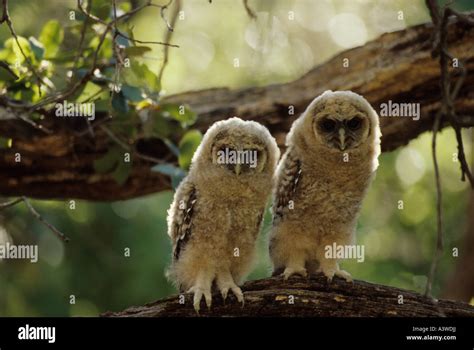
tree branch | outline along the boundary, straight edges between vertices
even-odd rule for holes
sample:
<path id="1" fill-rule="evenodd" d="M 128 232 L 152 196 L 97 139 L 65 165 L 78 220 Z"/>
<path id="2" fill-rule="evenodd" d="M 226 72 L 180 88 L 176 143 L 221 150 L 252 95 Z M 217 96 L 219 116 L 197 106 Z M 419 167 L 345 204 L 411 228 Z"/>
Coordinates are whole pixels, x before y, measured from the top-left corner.
<path id="1" fill-rule="evenodd" d="M 464 303 L 444 300 L 434 300 L 411 291 L 356 280 L 352 285 L 336 277 L 330 285 L 325 277 L 319 275 L 306 279 L 295 277 L 285 281 L 280 277 L 275 277 L 259 280 L 246 282 L 242 288 L 246 302 L 243 307 L 238 303 L 233 295 L 229 296 L 224 305 L 220 294 L 214 292 L 212 308 L 209 312 L 203 303 L 200 316 L 273 317 L 413 317 L 474 317 L 474 307 Z M 120 312 L 106 312 L 101 316 L 112 317 L 193 317 L 197 315 L 194 309 L 191 294 L 185 294 L 185 303 L 180 305 L 180 296 L 177 295 L 142 306 L 132 307 Z"/>
<path id="2" fill-rule="evenodd" d="M 233 90 L 219 88 L 183 93 L 163 98 L 161 102 L 187 105 L 199 115 L 195 127 L 204 133 L 215 121 L 235 116 L 258 121 L 267 126 L 281 147 L 291 125 L 312 99 L 327 89 L 336 90 L 351 90 L 365 96 L 378 112 L 381 104 L 389 101 L 401 103 L 421 103 L 421 118 L 415 121 L 410 118 L 381 117 L 382 139 L 382 150 L 387 152 L 407 144 L 425 131 L 431 131 L 435 117 L 441 106 L 439 61 L 431 56 L 433 24 L 422 24 L 402 31 L 385 34 L 363 46 L 345 51 L 310 71 L 299 79 L 289 83 Z M 78 136 L 78 121 L 73 118 L 58 118 L 44 110 L 45 118 L 41 121 L 45 128 L 53 130 L 55 134 L 47 135 L 24 123 L 6 118 L 0 118 L 0 136 L 13 139 L 12 148 L 0 150 L 0 194 L 7 196 L 23 195 L 40 198 L 80 198 L 90 200 L 115 200 L 131 198 L 171 188 L 169 177 L 150 171 L 154 163 L 141 159 L 134 159 L 132 173 L 124 186 L 117 185 L 109 174 L 95 174 L 93 166 L 94 160 L 103 156 L 107 149 L 109 137 L 101 129 L 95 129 L 93 143 L 89 137 Z M 464 63 L 466 74 L 464 83 L 453 105 L 463 127 L 474 126 L 474 29 L 454 19 L 448 25 L 448 40 L 450 44 L 450 53 Z M 158 159 L 175 159 L 166 144 L 157 138 L 138 141 L 137 148 L 141 154 Z M 107 113 L 96 112 L 95 126 L 107 117 Z M 13 162 L 16 151 L 22 155 L 22 163 Z M 343 59 L 348 59 L 349 67 L 343 67 Z M 440 129 L 450 122 L 444 119 Z M 0 99 L 0 116 L 3 103 Z"/>

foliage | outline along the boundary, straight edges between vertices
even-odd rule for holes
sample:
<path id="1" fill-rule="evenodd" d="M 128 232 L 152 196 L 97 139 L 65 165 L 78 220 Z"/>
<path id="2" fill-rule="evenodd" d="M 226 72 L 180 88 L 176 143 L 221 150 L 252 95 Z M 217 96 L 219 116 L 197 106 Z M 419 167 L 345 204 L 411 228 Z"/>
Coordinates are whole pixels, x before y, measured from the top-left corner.
<path id="1" fill-rule="evenodd" d="M 0 52 L 0 60 L 7 65 L 7 69 L 0 69 L 0 90 L 4 90 L 6 98 L 35 106 L 41 104 L 57 92 L 78 84 L 79 88 L 67 97 L 67 103 L 95 103 L 96 111 L 106 113 L 113 118 L 107 125 L 114 137 L 110 139 L 110 146 L 103 156 L 95 161 L 94 166 L 98 173 L 110 173 L 119 184 L 125 184 L 131 169 L 131 162 L 123 162 L 122 158 L 127 149 L 122 149 L 115 143 L 118 139 L 129 145 L 134 145 L 142 137 L 160 139 L 172 148 L 174 139 L 182 146 L 176 147 L 178 163 L 185 171 L 199 142 L 198 131 L 187 131 L 196 121 L 196 114 L 184 105 L 161 103 L 161 84 L 157 74 L 150 69 L 143 57 L 153 49 L 149 46 L 138 44 L 134 39 L 132 25 L 128 23 L 117 22 L 117 29 L 111 32 L 102 39 L 102 35 L 107 29 L 106 24 L 115 20 L 110 0 L 95 0 L 89 14 L 98 18 L 105 22 L 92 23 L 91 19 L 77 9 L 72 9 L 74 15 L 71 24 L 63 25 L 56 19 L 48 20 L 43 26 L 38 37 L 32 36 L 27 38 L 20 36 L 7 38 Z M 124 12 L 130 5 L 123 2 L 118 10 Z M 54 104 L 47 104 L 48 109 L 54 110 Z M 116 33 L 127 33 L 127 38 Z M 84 78 L 93 71 L 89 80 Z M 11 74 L 8 69 L 16 75 Z"/>

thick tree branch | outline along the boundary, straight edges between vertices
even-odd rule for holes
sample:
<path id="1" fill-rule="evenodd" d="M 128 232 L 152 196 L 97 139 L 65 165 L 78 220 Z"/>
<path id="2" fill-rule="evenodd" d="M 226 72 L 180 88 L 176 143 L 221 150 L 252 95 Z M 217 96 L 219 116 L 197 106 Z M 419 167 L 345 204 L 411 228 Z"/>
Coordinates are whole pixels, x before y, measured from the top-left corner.
<path id="1" fill-rule="evenodd" d="M 401 103 L 420 103 L 422 117 L 417 121 L 407 118 L 381 117 L 383 151 L 390 151 L 406 144 L 422 133 L 432 129 L 434 119 L 441 105 L 439 86 L 440 73 L 438 60 L 431 56 L 432 44 L 431 38 L 433 30 L 432 24 L 423 24 L 402 31 L 386 34 L 363 46 L 346 51 L 310 71 L 298 80 L 289 83 L 235 90 L 220 88 L 184 93 L 167 97 L 162 101 L 189 105 L 199 116 L 196 127 L 204 132 L 213 122 L 234 116 L 256 120 L 267 126 L 282 147 L 284 143 L 284 138 L 292 123 L 314 97 L 326 90 L 352 90 L 365 96 L 378 112 L 381 104 L 389 101 Z M 53 130 L 55 134 L 47 135 L 21 121 L 2 117 L 1 105 L 9 105 L 0 99 L 0 136 L 13 139 L 13 148 L 0 151 L 0 194 L 11 196 L 23 195 L 41 198 L 81 198 L 91 200 L 117 200 L 135 197 L 171 188 L 168 177 L 149 171 L 155 163 L 140 159 L 134 159 L 132 174 L 124 186 L 117 185 L 110 175 L 95 174 L 92 162 L 103 155 L 108 146 L 109 138 L 102 130 L 96 128 L 93 139 L 77 132 L 83 123 L 73 118 L 56 118 L 45 112 L 46 116 L 42 123 L 43 127 Z M 461 125 L 465 128 L 474 124 L 474 29 L 460 21 L 451 21 L 447 38 L 451 55 L 464 63 L 466 78 L 454 104 Z M 157 139 L 139 141 L 137 148 L 140 154 L 167 161 L 175 158 L 163 142 Z M 22 162 L 16 164 L 13 157 L 18 152 L 22 154 Z M 96 113 L 96 124 L 108 116 Z M 348 59 L 349 67 L 343 67 L 344 59 Z"/>
<path id="2" fill-rule="evenodd" d="M 310 280 L 296 277 L 286 281 L 279 277 L 246 282 L 242 288 L 245 298 L 245 304 L 243 308 L 232 295 L 224 305 L 218 292 L 213 295 L 213 305 L 210 311 L 203 304 L 200 316 L 270 317 L 356 317 L 474 317 L 474 307 L 464 303 L 444 300 L 434 300 L 411 291 L 359 281 L 350 284 L 338 278 L 334 279 L 332 283 L 328 284 L 324 276 L 313 276 Z M 142 306 L 132 307 L 120 312 L 108 312 L 102 315 L 110 317 L 192 317 L 197 315 L 192 306 L 192 298 L 190 294 L 186 294 L 184 304 L 180 303 L 180 296 L 177 295 Z"/>

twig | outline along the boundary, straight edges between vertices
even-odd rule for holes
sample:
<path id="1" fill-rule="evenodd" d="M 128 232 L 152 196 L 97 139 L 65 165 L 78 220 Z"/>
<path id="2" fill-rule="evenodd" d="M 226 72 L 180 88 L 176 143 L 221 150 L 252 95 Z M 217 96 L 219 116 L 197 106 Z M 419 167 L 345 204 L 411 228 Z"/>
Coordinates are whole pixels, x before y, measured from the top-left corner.
<path id="1" fill-rule="evenodd" d="M 16 74 L 9 66 L 6 62 L 2 61 L 0 61 L 0 67 L 4 68 L 11 75 L 16 79 L 14 80 L 18 80 L 19 78 Z"/>
<path id="2" fill-rule="evenodd" d="M 144 44 L 148 44 L 161 45 L 179 48 L 179 45 L 167 43 L 166 42 L 154 41 L 145 41 L 132 38 L 126 35 L 119 31 L 117 34 L 118 35 L 122 37 L 135 43 Z"/>
<path id="3" fill-rule="evenodd" d="M 426 285 L 425 292 L 425 296 L 431 296 L 432 286 L 433 281 L 436 273 L 438 263 L 443 251 L 442 212 L 442 193 L 440 180 L 439 167 L 437 159 L 436 150 L 436 144 L 437 136 L 440 127 L 442 116 L 441 109 L 435 117 L 433 125 L 432 146 L 432 155 L 435 175 L 436 191 L 437 196 L 436 199 L 437 221 L 437 240 L 435 252 L 432 261 Z"/>
<path id="4" fill-rule="evenodd" d="M 18 198 L 7 202 L 1 203 L 0 204 L 0 210 L 2 210 L 15 205 L 18 203 L 22 202 L 22 198 Z"/>
<path id="5" fill-rule="evenodd" d="M 43 132 L 47 134 L 51 134 L 54 132 L 48 128 L 47 128 L 42 125 L 38 124 L 26 116 L 21 113 L 23 112 L 18 113 L 18 114 L 14 111 L 12 111 L 12 114 L 17 118 L 25 122 L 34 128 Z"/>
<path id="6" fill-rule="evenodd" d="M 134 155 L 138 158 L 158 164 L 166 163 L 164 161 L 154 157 L 143 154 L 135 150 L 132 150 L 130 145 L 129 145 L 113 133 L 107 126 L 101 124 L 100 128 L 116 143 L 125 150 L 129 152 L 133 152 Z"/>
<path id="7" fill-rule="evenodd" d="M 116 0 L 113 0 L 112 4 L 113 4 L 114 33 L 113 40 L 113 53 L 115 57 L 115 65 L 113 89 L 112 89 L 110 97 L 109 111 L 111 114 L 112 106 L 112 102 L 117 91 L 119 85 L 120 75 L 120 71 L 124 63 L 120 50 L 119 46 L 117 42 L 118 30 L 116 18 L 117 18 L 117 13 Z"/>
<path id="8" fill-rule="evenodd" d="M 69 242 L 69 238 L 46 220 L 39 214 L 29 201 L 27 197 L 23 196 L 21 197 L 4 203 L 0 203 L 0 210 L 2 210 L 13 206 L 19 203 L 24 202 L 27 208 L 33 216 L 50 230 L 58 237 L 65 242 Z"/>
<path id="9" fill-rule="evenodd" d="M 24 111 L 17 111 L 16 109 L 20 108 L 24 108 L 23 103 L 7 98 L 6 96 L 0 95 L 0 102 L 6 106 L 5 109 L 11 115 L 15 118 L 20 119 L 34 128 L 43 132 L 47 134 L 52 134 L 52 130 L 49 129 L 42 125 L 38 124 L 26 116 Z M 46 111 L 40 109 L 36 112 L 43 114 L 47 114 Z"/>
<path id="10" fill-rule="evenodd" d="M 127 143 L 123 141 L 112 132 L 108 127 L 104 125 L 100 125 L 100 129 L 104 131 L 109 137 L 111 139 L 126 151 L 130 151 L 130 147 Z"/>
<path id="11" fill-rule="evenodd" d="M 65 242 L 69 242 L 69 238 L 54 226 L 44 219 L 36 210 L 25 196 L 20 197 L 22 200 L 26 205 L 30 212 L 35 218 L 49 229 L 59 238 L 63 241 Z"/>
<path id="12" fill-rule="evenodd" d="M 168 31 L 172 32 L 174 27 L 174 24 L 172 23 L 170 24 L 166 18 L 165 15 L 165 11 L 170 5 L 173 1 L 174 0 L 169 0 L 169 2 L 165 5 L 162 6 L 160 5 L 151 4 L 151 6 L 160 7 L 160 14 L 162 19 L 165 23 L 168 29 Z"/>
<path id="13" fill-rule="evenodd" d="M 89 22 L 89 17 L 86 16 L 86 18 L 83 23 L 81 30 L 80 37 L 80 39 L 77 51 L 78 51 L 75 57 L 73 66 L 75 70 L 76 69 L 79 61 L 79 58 L 82 57 L 83 53 L 83 45 L 85 38 L 86 33 L 88 24 Z M 84 13 L 88 13 L 90 10 L 92 3 L 92 1 L 88 1 L 87 6 L 87 11 L 81 11 Z M 82 9 L 82 5 L 81 1 L 78 2 L 78 6 L 81 10 Z"/>
<path id="14" fill-rule="evenodd" d="M 252 19 L 256 19 L 257 17 L 255 13 L 250 7 L 248 3 L 248 0 L 243 0 L 243 3 L 246 11 L 250 18 L 251 17 Z"/>
<path id="15" fill-rule="evenodd" d="M 175 27 L 177 18 L 180 10 L 181 8 L 181 0 L 176 0 L 176 3 L 171 18 L 171 25 L 172 29 L 167 31 L 165 35 L 165 43 L 169 43 L 172 37 L 173 33 L 173 28 Z M 169 47 L 167 44 L 164 48 L 163 54 L 164 54 L 163 62 L 158 75 L 158 81 L 161 86 L 161 84 L 163 74 L 168 62 L 169 56 Z"/>
<path id="16" fill-rule="evenodd" d="M 111 120 L 112 118 L 113 117 L 109 116 L 97 121 L 94 123 L 90 123 L 90 127 L 92 128 L 96 128 L 96 127 L 105 123 Z M 88 133 L 90 133 L 90 131 L 87 127 L 87 129 L 77 132 L 74 132 L 74 133 L 77 137 L 81 137 L 87 134 Z M 87 117 L 86 120 L 88 120 Z"/>

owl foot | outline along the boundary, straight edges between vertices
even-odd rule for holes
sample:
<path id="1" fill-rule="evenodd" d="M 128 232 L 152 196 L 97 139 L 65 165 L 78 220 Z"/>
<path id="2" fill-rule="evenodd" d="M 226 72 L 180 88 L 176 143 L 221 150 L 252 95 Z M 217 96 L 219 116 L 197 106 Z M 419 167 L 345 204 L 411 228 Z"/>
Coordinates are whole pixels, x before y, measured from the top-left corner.
<path id="1" fill-rule="evenodd" d="M 233 283 L 226 284 L 219 286 L 220 291 L 223 299 L 225 303 L 228 293 L 230 289 L 234 295 L 235 295 L 237 299 L 242 305 L 243 307 L 244 303 L 244 298 L 242 290 L 234 283 L 232 282 Z"/>
<path id="2" fill-rule="evenodd" d="M 242 291 L 237 285 L 234 281 L 230 273 L 229 272 L 225 273 L 224 273 L 218 274 L 216 282 L 217 282 L 217 286 L 221 293 L 223 299 L 225 304 L 225 302 L 229 291 L 230 289 L 236 297 L 239 302 L 242 303 L 242 307 L 244 303 L 244 297 Z"/>
<path id="3" fill-rule="evenodd" d="M 288 280 L 289 277 L 293 275 L 299 275 L 303 277 L 307 277 L 307 272 L 305 268 L 303 267 L 300 268 L 286 267 L 284 271 L 281 275 L 282 277 L 283 275 L 284 280 Z"/>
<path id="4" fill-rule="evenodd" d="M 343 270 L 339 270 L 335 272 L 335 276 L 342 278 L 346 280 L 346 282 L 348 282 L 352 283 L 353 281 L 352 276 L 347 271 Z"/>
<path id="5" fill-rule="evenodd" d="M 326 276 L 329 283 L 332 282 L 334 276 L 336 276 L 344 279 L 348 282 L 353 282 L 351 275 L 346 271 L 344 270 L 335 269 L 329 268 L 331 269 L 321 269 L 320 272 L 321 272 Z"/>
<path id="6" fill-rule="evenodd" d="M 188 293 L 193 293 L 194 295 L 193 300 L 193 304 L 194 308 L 199 315 L 200 307 L 200 303 L 203 296 L 204 296 L 207 307 L 210 309 L 212 304 L 212 298 L 211 289 L 209 288 L 205 288 L 198 286 L 192 286 L 188 291 Z"/>

